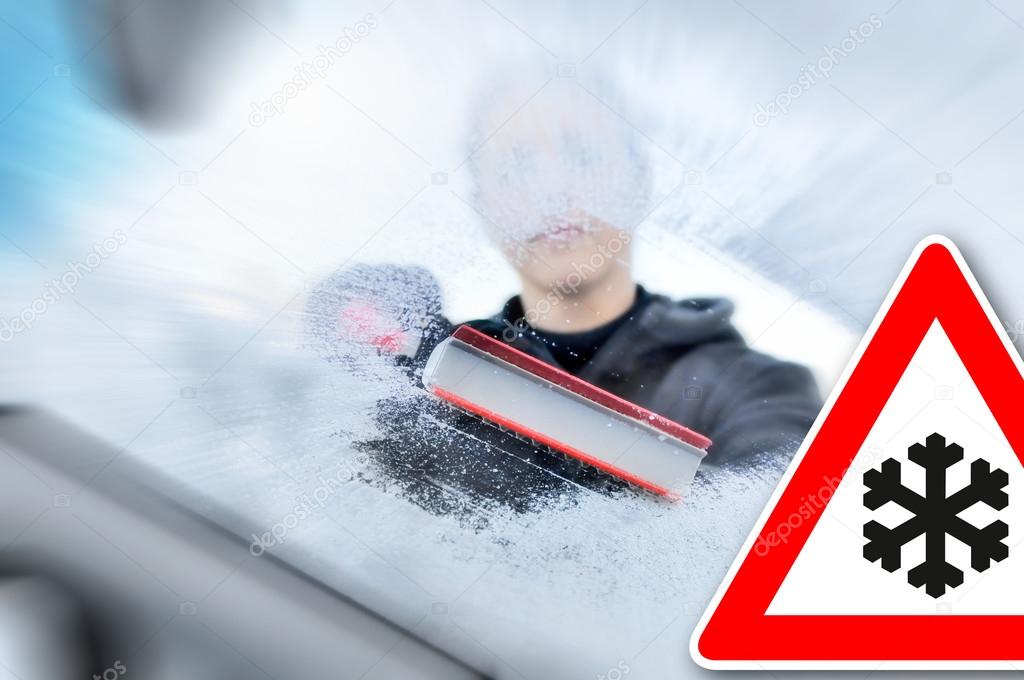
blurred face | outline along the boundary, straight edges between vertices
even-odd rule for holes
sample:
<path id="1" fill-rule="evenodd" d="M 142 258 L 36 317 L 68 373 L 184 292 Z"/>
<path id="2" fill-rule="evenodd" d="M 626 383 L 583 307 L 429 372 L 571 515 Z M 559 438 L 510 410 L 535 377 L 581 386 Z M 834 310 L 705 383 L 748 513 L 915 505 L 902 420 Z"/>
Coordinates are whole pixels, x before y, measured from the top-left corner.
<path id="1" fill-rule="evenodd" d="M 522 240 L 499 238 L 499 243 L 506 258 L 523 280 L 543 289 L 557 289 L 566 294 L 579 293 L 600 286 L 614 269 L 629 266 L 631 236 L 632 235 L 576 210 L 573 214 L 549 221 L 549 228 Z"/>
<path id="2" fill-rule="evenodd" d="M 481 120 L 481 128 L 499 130 L 485 141 L 474 158 L 478 205 L 489 233 L 524 281 L 546 289 L 561 287 L 566 295 L 598 285 L 616 268 L 628 267 L 631 231 L 647 212 L 650 199 L 647 170 L 632 147 L 633 141 L 614 114 L 579 87 L 558 90 L 554 82 L 510 118 L 495 111 L 492 120 Z"/>

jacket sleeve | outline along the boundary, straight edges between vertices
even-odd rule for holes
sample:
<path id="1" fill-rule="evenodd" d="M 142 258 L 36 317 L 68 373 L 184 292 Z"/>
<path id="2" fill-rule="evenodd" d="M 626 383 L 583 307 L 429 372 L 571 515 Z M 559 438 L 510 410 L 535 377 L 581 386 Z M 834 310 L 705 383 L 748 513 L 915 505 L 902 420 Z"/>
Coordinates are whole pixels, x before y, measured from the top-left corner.
<path id="1" fill-rule="evenodd" d="M 746 348 L 742 355 L 725 370 L 711 392 L 712 403 L 707 404 L 710 420 L 709 435 L 713 443 L 709 451 L 708 462 L 719 465 L 748 462 L 766 456 L 792 456 L 812 425 L 821 407 L 821 399 L 813 376 L 806 367 L 793 363 L 780 361 Z"/>

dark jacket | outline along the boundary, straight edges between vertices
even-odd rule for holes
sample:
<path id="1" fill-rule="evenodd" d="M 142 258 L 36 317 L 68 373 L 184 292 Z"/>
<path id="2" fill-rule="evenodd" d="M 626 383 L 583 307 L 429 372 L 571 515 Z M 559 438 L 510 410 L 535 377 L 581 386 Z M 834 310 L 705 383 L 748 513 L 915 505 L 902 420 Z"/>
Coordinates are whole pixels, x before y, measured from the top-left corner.
<path id="1" fill-rule="evenodd" d="M 576 376 L 708 436 L 713 442 L 704 464 L 738 463 L 765 454 L 791 455 L 812 424 L 822 403 L 809 369 L 797 364 L 782 361 L 750 349 L 731 323 L 733 303 L 721 298 L 692 299 L 675 301 L 661 295 L 650 295 L 651 300 L 634 318 L 624 322 L 603 344 Z M 558 367 L 556 359 L 545 344 L 529 334 L 508 332 L 522 313 L 518 298 L 513 298 L 498 315 L 489 319 L 472 321 L 469 325 Z M 432 347 L 427 345 L 420 354 L 423 361 Z"/>

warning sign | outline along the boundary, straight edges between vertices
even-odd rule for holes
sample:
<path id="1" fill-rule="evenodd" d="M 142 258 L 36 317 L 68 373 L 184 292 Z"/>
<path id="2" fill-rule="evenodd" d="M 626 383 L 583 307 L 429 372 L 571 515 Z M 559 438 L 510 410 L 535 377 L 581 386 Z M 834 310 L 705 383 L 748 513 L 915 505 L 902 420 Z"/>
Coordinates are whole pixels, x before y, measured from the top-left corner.
<path id="1" fill-rule="evenodd" d="M 931 237 L 918 245 L 692 636 L 691 655 L 707 668 L 989 668 L 1020 669 L 1024 654 L 1024 490 L 1024 382 L 1021 359 L 956 247 L 944 237 Z"/>

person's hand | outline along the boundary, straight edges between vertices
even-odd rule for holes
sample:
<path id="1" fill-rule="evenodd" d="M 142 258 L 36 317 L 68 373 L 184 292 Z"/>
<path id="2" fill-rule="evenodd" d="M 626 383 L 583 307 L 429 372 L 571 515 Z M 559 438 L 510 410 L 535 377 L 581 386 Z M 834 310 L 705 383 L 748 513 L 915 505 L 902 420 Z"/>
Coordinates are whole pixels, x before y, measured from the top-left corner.
<path id="1" fill-rule="evenodd" d="M 306 308 L 306 328 L 310 344 L 316 352 L 329 361 L 347 363 L 355 368 L 372 355 L 386 355 L 398 359 L 415 357 L 420 353 L 425 339 L 432 338 L 451 326 L 441 315 L 441 299 L 440 286 L 430 272 L 420 267 L 392 265 L 370 265 L 360 264 L 335 273 L 318 286 L 309 297 Z"/>

